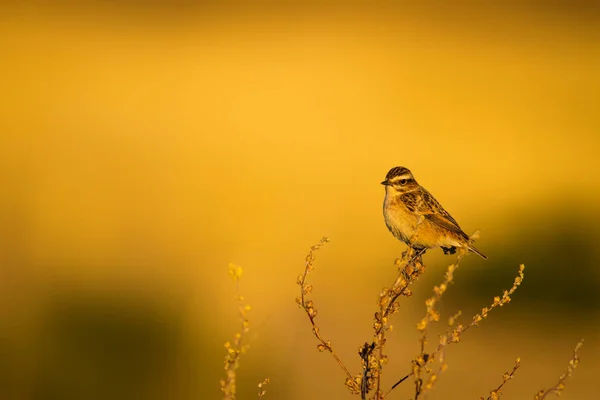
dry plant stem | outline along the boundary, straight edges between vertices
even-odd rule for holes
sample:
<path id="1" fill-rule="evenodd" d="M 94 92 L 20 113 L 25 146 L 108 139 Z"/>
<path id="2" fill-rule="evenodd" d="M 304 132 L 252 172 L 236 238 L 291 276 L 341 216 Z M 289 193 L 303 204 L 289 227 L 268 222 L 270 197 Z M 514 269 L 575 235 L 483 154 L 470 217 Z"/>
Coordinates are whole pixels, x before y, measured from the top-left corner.
<path id="1" fill-rule="evenodd" d="M 445 337 L 447 340 L 447 344 L 460 342 L 461 335 L 468 330 L 479 325 L 480 322 L 488 316 L 490 311 L 498 307 L 501 307 L 509 303 L 513 294 L 521 284 L 524 278 L 524 269 L 525 267 L 522 263 L 519 268 L 517 277 L 515 277 L 512 287 L 508 290 L 504 291 L 502 296 L 495 296 L 492 303 L 489 307 L 482 308 L 481 312 L 472 317 L 472 321 L 466 326 L 460 324 L 452 331 L 447 333 Z M 445 346 L 441 342 L 435 354 Z"/>
<path id="2" fill-rule="evenodd" d="M 420 353 L 414 361 L 413 370 L 415 377 L 415 400 L 425 391 L 431 389 L 440 373 L 445 369 L 444 358 L 444 352 L 440 351 L 440 366 L 437 372 L 431 375 L 429 381 L 424 388 L 421 376 L 424 367 L 427 372 L 427 363 L 436 360 L 425 352 L 425 347 L 427 343 L 427 329 L 430 323 L 439 321 L 440 315 L 436 308 L 446 290 L 453 281 L 453 274 L 466 254 L 466 250 L 462 250 L 459 254 L 455 263 L 448 266 L 443 283 L 434 287 L 434 295 L 425 301 L 427 309 L 425 317 L 417 324 L 417 329 L 421 331 L 420 348 Z"/>
<path id="3" fill-rule="evenodd" d="M 374 323 L 374 339 L 370 347 L 365 344 L 361 356 L 363 363 L 363 373 L 361 389 L 361 398 L 366 400 L 366 394 L 373 385 L 375 389 L 375 394 L 373 398 L 377 400 L 383 398 L 384 395 L 381 390 L 381 370 L 387 359 L 383 352 L 386 340 L 385 337 L 385 331 L 391 328 L 388 324 L 390 316 L 398 311 L 398 303 L 395 301 L 401 296 L 410 296 L 412 293 L 408 287 L 417 280 L 424 269 L 421 256 L 425 251 L 425 249 L 416 250 L 411 248 L 403 254 L 403 261 L 397 260 L 398 268 L 400 272 L 391 289 L 384 288 L 380 295 L 379 304 L 379 311 L 375 314 Z M 375 380 L 374 385 L 368 383 L 369 377 Z M 372 353 L 377 348 L 377 354 L 374 358 Z"/>
<path id="4" fill-rule="evenodd" d="M 401 285 L 401 287 L 392 297 L 389 301 L 388 305 L 383 316 L 385 318 L 389 315 L 392 310 L 394 303 L 399 296 L 405 295 L 409 285 L 415 282 L 420 275 L 421 274 L 417 274 L 413 276 L 407 276 L 403 268 L 400 274 L 394 283 L 393 288 L 395 288 Z M 405 267 L 412 266 L 418 261 L 422 264 L 421 256 L 425 253 L 426 249 L 421 249 L 408 261 Z M 407 285 L 402 285 L 402 278 L 408 280 Z"/>
<path id="5" fill-rule="evenodd" d="M 427 387 L 426 385 L 427 390 L 432 389 L 439 376 L 447 369 L 447 365 L 445 362 L 445 346 L 439 353 L 437 359 L 439 366 L 437 370 L 434 374 L 430 375 L 429 381 Z M 448 319 L 448 326 L 452 327 L 457 318 L 462 314 L 460 310 Z M 435 361 L 435 357 L 431 357 L 431 361 Z"/>
<path id="6" fill-rule="evenodd" d="M 383 348 L 385 344 L 385 329 L 382 329 L 381 332 L 379 348 L 377 361 L 380 363 L 377 372 L 377 380 L 376 393 L 375 398 L 378 399 L 381 397 L 381 389 L 380 391 L 381 383 L 381 370 L 382 366 L 381 364 L 381 360 L 383 360 Z"/>
<path id="7" fill-rule="evenodd" d="M 221 390 L 223 391 L 225 400 L 234 400 L 236 391 L 236 369 L 238 368 L 240 355 L 248 348 L 243 343 L 243 339 L 249 328 L 249 322 L 245 314 L 251 309 L 248 305 L 244 305 L 243 298 L 240 294 L 239 287 L 239 280 L 243 272 L 242 268 L 231 264 L 229 266 L 229 273 L 236 285 L 236 299 L 238 303 L 238 311 L 241 323 L 241 328 L 240 332 L 235 334 L 233 343 L 228 342 L 224 343 L 227 350 L 227 355 L 225 358 L 225 364 L 226 378 L 221 380 Z"/>
<path id="8" fill-rule="evenodd" d="M 492 400 L 498 400 L 501 395 L 501 391 L 505 384 L 511 379 L 512 379 L 517 370 L 520 366 L 520 358 L 515 359 L 515 364 L 510 372 L 506 372 L 503 376 L 503 380 L 501 384 L 496 388 L 490 392 L 490 394 L 487 398 L 487 400 Z M 481 397 L 477 400 L 486 400 L 484 397 Z"/>
<path id="9" fill-rule="evenodd" d="M 505 290 L 502 297 L 498 296 L 494 297 L 492 304 L 488 307 L 482 308 L 481 312 L 473 316 L 472 320 L 467 326 L 460 324 L 453 330 L 443 335 L 443 340 L 441 340 L 436 350 L 432 355 L 433 356 L 437 355 L 448 344 L 460 342 L 461 335 L 468 330 L 479 325 L 479 323 L 489 315 L 489 312 L 495 308 L 503 306 L 511 301 L 511 295 L 515 292 L 522 282 L 524 278 L 524 265 L 520 265 L 518 275 L 515 279 L 512 286 L 509 290 Z"/>
<path id="10" fill-rule="evenodd" d="M 262 381 L 262 382 L 258 384 L 259 391 L 258 392 L 258 397 L 259 399 L 263 399 L 264 395 L 266 394 L 266 390 L 264 388 L 266 385 L 270 383 L 270 379 L 268 378 L 267 378 Z"/>
<path id="11" fill-rule="evenodd" d="M 365 400 L 367 394 L 369 390 L 370 376 L 371 373 L 370 362 L 371 355 L 375 347 L 375 342 L 371 343 L 371 345 L 365 343 L 359 352 L 361 358 L 361 362 L 363 366 L 363 370 L 362 377 L 360 381 L 361 385 L 361 389 L 360 394 L 362 400 Z"/>
<path id="12" fill-rule="evenodd" d="M 307 295 L 312 291 L 312 286 L 306 284 L 307 275 L 314 269 L 313 264 L 315 257 L 315 252 L 330 240 L 324 237 L 316 245 L 311 246 L 309 254 L 305 257 L 305 269 L 302 275 L 299 276 L 297 282 L 301 288 L 301 295 L 296 300 L 300 307 L 302 307 L 306 313 L 312 326 L 312 331 L 314 335 L 319 341 L 318 349 L 321 351 L 327 350 L 345 373 L 347 377 L 346 384 L 356 393 L 360 393 L 360 388 L 357 382 L 356 383 L 349 371 L 334 351 L 330 341 L 324 339 L 321 335 L 318 327 L 315 322 L 317 312 L 312 301 L 307 299 Z"/>
<path id="13" fill-rule="evenodd" d="M 384 356 L 383 351 L 385 344 L 385 331 L 392 328 L 388 324 L 388 319 L 390 315 L 397 312 L 399 306 L 396 300 L 403 295 L 408 297 L 413 294 L 407 287 L 417 279 L 424 270 L 424 266 L 422 262 L 422 256 L 425 252 L 426 248 L 417 249 L 409 245 L 408 250 L 403 253 L 402 261 L 406 260 L 403 265 L 396 259 L 396 263 L 400 272 L 391 289 L 385 288 L 381 291 L 379 302 L 379 312 L 375 314 L 374 331 L 374 340 L 367 353 L 363 358 L 363 366 L 364 370 L 361 388 L 361 399 L 365 400 L 367 392 L 371 387 L 371 382 L 364 383 L 364 381 L 375 376 L 375 387 L 376 391 L 373 398 L 377 400 L 381 399 L 385 396 L 381 390 L 381 371 L 383 364 L 387 362 L 387 357 Z M 415 234 L 409 239 L 409 243 L 415 243 L 416 227 L 423 222 L 424 216 L 417 222 L 415 228 Z M 375 348 L 379 349 L 376 357 L 372 361 L 372 353 Z"/>
<path id="14" fill-rule="evenodd" d="M 398 297 L 404 294 L 409 284 L 407 281 L 407 284 L 402 286 L 401 289 L 396 292 L 396 294 L 391 297 L 385 310 L 383 308 L 383 302 L 380 302 L 380 313 L 382 322 L 379 329 L 375 331 L 376 336 L 379 336 L 378 355 L 378 362 L 383 359 L 383 350 L 385 343 L 385 319 L 389 316 L 392 306 Z M 376 399 L 381 397 L 381 366 L 380 364 L 377 374 Z M 413 264 L 424 251 L 422 250 L 415 255 L 407 264 L 408 265 Z M 397 278 L 393 287 L 396 287 L 399 282 Z"/>
<path id="15" fill-rule="evenodd" d="M 464 325 L 460 324 L 453 330 L 440 337 L 440 342 L 437 348 L 433 353 L 429 355 L 429 358 L 435 358 L 443 351 L 447 345 L 460 342 L 461 335 L 471 328 L 478 325 L 483 319 L 487 318 L 489 312 L 495 308 L 508 304 L 511 300 L 511 296 L 521 284 L 524 278 L 524 274 L 523 272 L 525 267 L 522 263 L 519 268 L 518 275 L 515 279 L 512 286 L 509 290 L 505 290 L 502 296 L 495 296 L 493 302 L 489 307 L 484 307 L 481 312 L 475 315 L 469 325 Z M 387 395 L 403 381 L 409 377 L 414 375 L 416 371 L 414 369 L 395 384 L 392 387 L 385 395 Z"/>
<path id="16" fill-rule="evenodd" d="M 558 382 L 552 387 L 546 390 L 541 390 L 534 396 L 534 400 L 541 400 L 545 399 L 548 394 L 553 393 L 560 397 L 562 390 L 564 390 L 566 381 L 573 373 L 577 367 L 579 363 L 579 357 L 578 353 L 583 344 L 583 338 L 576 346 L 573 351 L 573 356 L 568 364 L 567 369 L 559 378 Z"/>

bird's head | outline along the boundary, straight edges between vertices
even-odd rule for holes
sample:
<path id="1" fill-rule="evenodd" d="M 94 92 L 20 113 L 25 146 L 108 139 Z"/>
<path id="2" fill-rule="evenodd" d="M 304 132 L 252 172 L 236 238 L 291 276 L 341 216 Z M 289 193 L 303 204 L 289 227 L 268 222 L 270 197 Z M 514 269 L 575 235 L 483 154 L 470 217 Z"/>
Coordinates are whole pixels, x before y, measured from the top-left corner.
<path id="1" fill-rule="evenodd" d="M 404 167 L 399 166 L 391 169 L 387 174 L 384 181 L 380 183 L 385 186 L 387 191 L 402 193 L 408 192 L 415 189 L 418 185 L 412 174 L 410 170 Z"/>

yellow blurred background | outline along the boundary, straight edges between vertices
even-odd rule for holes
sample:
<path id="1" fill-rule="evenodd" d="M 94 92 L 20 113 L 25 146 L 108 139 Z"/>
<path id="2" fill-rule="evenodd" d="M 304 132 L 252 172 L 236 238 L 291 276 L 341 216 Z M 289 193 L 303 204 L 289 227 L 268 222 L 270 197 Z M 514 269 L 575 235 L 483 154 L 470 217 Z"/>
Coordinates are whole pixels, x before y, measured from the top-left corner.
<path id="1" fill-rule="evenodd" d="M 234 285 L 226 274 L 229 261 L 244 267 L 241 290 L 251 307 L 250 351 L 240 361 L 238 399 L 256 398 L 257 383 L 269 376 L 267 399 L 349 398 L 342 373 L 330 356 L 318 352 L 307 319 L 293 302 L 298 290 L 295 281 L 310 245 L 327 235 L 332 242 L 319 252 L 312 279 L 322 332 L 354 373 L 360 370 L 357 347 L 371 338 L 371 320 L 380 288 L 394 280 L 393 260 L 405 249 L 385 228 L 381 211 L 384 189 L 378 184 L 393 165 L 407 166 L 469 233 L 482 230 L 478 246 L 490 259 L 466 258 L 442 304 L 443 319 L 462 308 L 465 320 L 510 286 L 520 263 L 526 263 L 525 281 L 509 306 L 494 311 L 482 326 L 466 333 L 461 344 L 447 349 L 448 368 L 429 398 L 464 399 L 488 395 L 519 356 L 523 365 L 504 392 L 507 399 L 531 398 L 537 390 L 552 386 L 565 368 L 577 341 L 585 337 L 580 366 L 564 391 L 564 399 L 594 399 L 600 361 L 599 229 L 600 35 L 597 6 L 565 1 L 546 6 L 532 0 L 503 6 L 434 3 L 429 8 L 411 3 L 358 5 L 339 2 L 299 4 L 184 2 L 86 2 L 76 6 L 2 5 L 0 19 L 2 95 L 0 113 L 0 375 L 1 399 L 219 399 L 225 343 L 238 329 Z M 384 378 L 386 389 L 409 370 L 410 361 L 418 352 L 416 323 L 425 313 L 423 301 L 452 259 L 435 250 L 425 255 L 428 271 L 394 321 Z M 408 382 L 388 398 L 408 398 L 414 389 Z"/>

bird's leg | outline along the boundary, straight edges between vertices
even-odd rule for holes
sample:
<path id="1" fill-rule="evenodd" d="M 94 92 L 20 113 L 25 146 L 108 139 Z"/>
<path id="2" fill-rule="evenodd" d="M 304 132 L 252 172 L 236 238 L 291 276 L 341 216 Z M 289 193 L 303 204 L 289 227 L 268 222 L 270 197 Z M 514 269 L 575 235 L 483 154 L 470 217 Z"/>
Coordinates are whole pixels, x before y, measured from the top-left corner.
<path id="1" fill-rule="evenodd" d="M 413 252 L 415 253 L 408 263 L 408 265 L 412 264 L 416 261 L 421 258 L 422 255 L 426 252 L 427 248 L 425 247 L 419 248 L 421 247 L 412 247 Z"/>

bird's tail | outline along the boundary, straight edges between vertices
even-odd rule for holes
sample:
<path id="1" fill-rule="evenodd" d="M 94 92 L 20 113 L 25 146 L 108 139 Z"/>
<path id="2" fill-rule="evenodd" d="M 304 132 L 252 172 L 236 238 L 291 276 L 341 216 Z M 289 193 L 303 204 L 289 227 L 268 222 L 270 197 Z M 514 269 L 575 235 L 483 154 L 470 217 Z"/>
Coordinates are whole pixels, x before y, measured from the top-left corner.
<path id="1" fill-rule="evenodd" d="M 484 259 L 488 259 L 489 258 L 482 253 L 476 248 L 471 244 L 470 244 L 468 248 L 468 250 L 478 255 Z"/>

